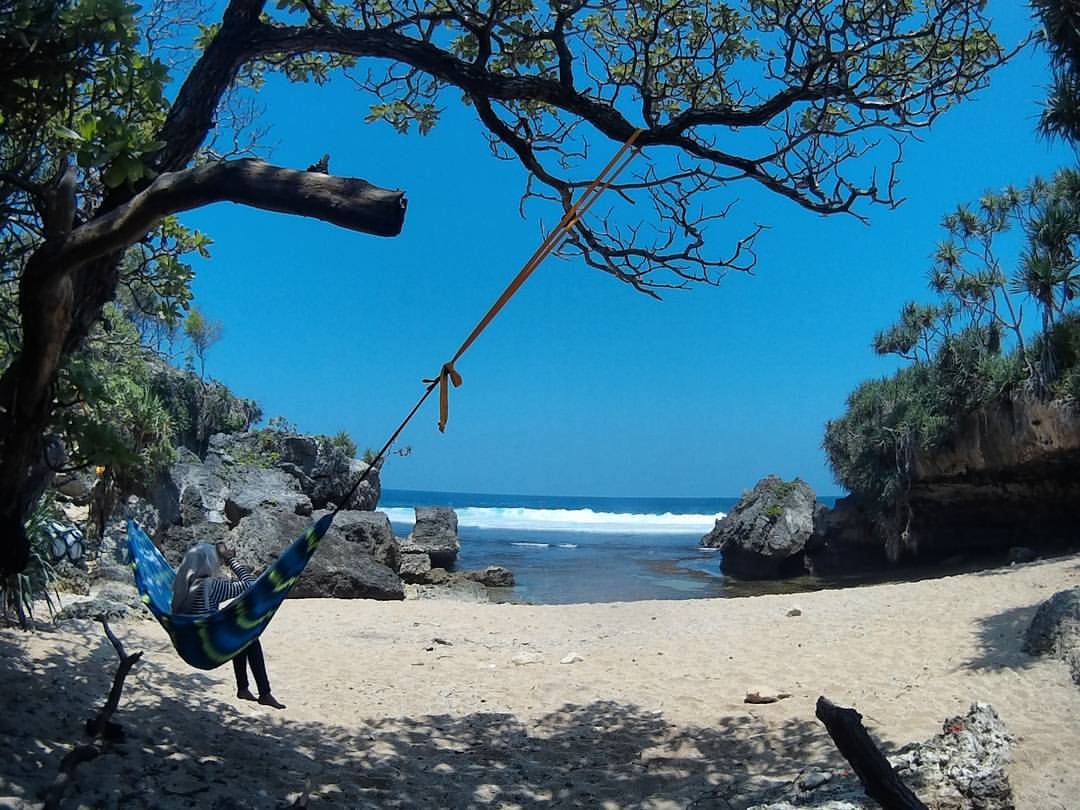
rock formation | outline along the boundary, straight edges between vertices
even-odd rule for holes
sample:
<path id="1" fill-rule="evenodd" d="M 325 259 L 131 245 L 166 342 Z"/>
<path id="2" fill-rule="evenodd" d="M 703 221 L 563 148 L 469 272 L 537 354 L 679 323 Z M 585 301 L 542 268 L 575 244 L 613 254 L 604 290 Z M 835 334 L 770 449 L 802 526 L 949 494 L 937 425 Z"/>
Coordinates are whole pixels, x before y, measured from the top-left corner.
<path id="1" fill-rule="evenodd" d="M 379 539 L 377 523 L 365 526 L 366 533 L 346 519 L 339 528 L 336 520 L 323 539 L 318 550 L 291 591 L 293 597 L 367 598 L 385 600 L 404 599 L 404 593 L 401 580 L 393 569 L 378 561 L 363 547 L 367 542 L 384 547 L 393 541 L 388 519 L 384 522 L 386 535 Z M 261 509 L 242 519 L 230 535 L 228 542 L 240 561 L 257 570 L 265 569 L 283 549 L 325 513 L 321 511 L 308 518 L 282 509 Z"/>
<path id="2" fill-rule="evenodd" d="M 794 575 L 804 571 L 803 550 L 812 533 L 816 498 L 809 486 L 799 479 L 787 483 L 775 476 L 768 476 L 757 483 L 752 490 L 744 494 L 734 509 L 716 522 L 714 529 L 702 539 L 701 544 L 706 547 L 720 548 L 722 555 L 721 568 L 725 574 L 746 579 L 760 579 Z"/>
<path id="3" fill-rule="evenodd" d="M 1045 402 L 1029 397 L 1017 397 L 962 418 L 953 440 L 929 453 L 915 454 L 909 500 L 912 518 L 910 530 L 911 546 L 951 552 L 991 546 L 1004 549 L 1037 541 L 1044 546 L 1076 544 L 1080 519 L 1080 408 L 1061 402 Z"/>
<path id="4" fill-rule="evenodd" d="M 479 583 L 487 587 L 512 587 L 515 583 L 514 575 L 511 571 L 503 567 L 491 565 L 479 570 L 462 572 L 462 576 L 468 579 Z"/>
<path id="5" fill-rule="evenodd" d="M 416 507 L 414 528 L 402 546 L 402 554 L 426 553 L 432 566 L 451 568 L 455 562 L 460 549 L 460 542 L 458 536 L 458 525 L 456 513 L 450 507 Z"/>
<path id="6" fill-rule="evenodd" d="M 950 439 L 928 451 L 916 451 L 911 461 L 910 477 L 900 502 L 887 514 L 853 496 L 837 502 L 836 508 L 824 515 L 815 535 L 814 572 L 828 573 L 901 559 L 942 559 L 962 553 L 995 554 L 1004 562 L 1013 546 L 1033 547 L 1033 553 L 1062 552 L 1080 545 L 1076 528 L 1080 523 L 1080 411 L 1075 402 L 1045 401 L 1019 394 L 961 417 Z"/>
<path id="7" fill-rule="evenodd" d="M 1059 592 L 1040 605 L 1025 635 L 1024 651 L 1033 656 L 1052 655 L 1063 660 L 1069 665 L 1074 683 L 1080 686 L 1080 587 Z"/>
<path id="8" fill-rule="evenodd" d="M 184 553 L 196 543 L 226 542 L 251 569 L 263 570 L 286 545 L 342 500 L 369 466 L 348 456 L 329 439 L 268 429 L 211 435 L 205 442 L 205 457 L 201 458 L 192 450 L 181 448 L 175 464 L 133 494 L 108 490 L 93 474 L 66 475 L 57 482 L 69 507 L 93 512 L 95 505 L 106 515 L 101 528 L 86 539 L 85 557 L 103 567 L 126 561 L 126 517 L 138 520 L 173 566 L 178 565 Z M 373 511 L 380 494 L 379 470 L 372 469 L 345 509 L 339 511 L 319 550 L 289 595 L 299 597 L 403 599 L 405 581 L 415 586 L 410 594 L 422 598 L 463 598 L 473 601 L 487 601 L 486 587 L 512 587 L 513 573 L 494 566 L 471 572 L 451 572 L 460 548 L 456 514 L 447 507 L 417 507 L 415 529 L 404 542 L 395 537 L 387 515 Z M 115 599 L 120 609 L 138 603 L 126 565 L 126 593 Z M 75 579 L 86 570 L 72 572 Z"/>

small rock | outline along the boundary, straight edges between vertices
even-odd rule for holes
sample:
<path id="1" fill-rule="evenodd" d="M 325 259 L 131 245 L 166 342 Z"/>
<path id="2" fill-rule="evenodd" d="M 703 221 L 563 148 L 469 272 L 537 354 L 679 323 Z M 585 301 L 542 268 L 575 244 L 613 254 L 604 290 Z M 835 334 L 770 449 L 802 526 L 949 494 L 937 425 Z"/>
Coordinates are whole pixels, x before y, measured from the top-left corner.
<path id="1" fill-rule="evenodd" d="M 797 779 L 797 787 L 803 791 L 810 791 L 815 789 L 826 783 L 832 779 L 832 774 L 828 772 L 815 770 L 809 770 Z"/>
<path id="2" fill-rule="evenodd" d="M 543 659 L 542 655 L 538 653 L 530 652 L 525 651 L 514 655 L 511 660 L 514 665 L 525 665 L 542 663 Z"/>
<path id="3" fill-rule="evenodd" d="M 786 616 L 791 617 L 797 617 L 802 615 L 802 610 L 798 607 L 792 607 L 787 611 Z"/>
<path id="4" fill-rule="evenodd" d="M 771 689 L 759 687 L 747 691 L 744 702 L 750 704 L 770 704 L 791 697 L 790 693 L 781 692 Z"/>
<path id="5" fill-rule="evenodd" d="M 562 658 L 560 661 L 561 664 L 572 664 L 584 661 L 583 657 L 576 653 L 571 652 Z"/>

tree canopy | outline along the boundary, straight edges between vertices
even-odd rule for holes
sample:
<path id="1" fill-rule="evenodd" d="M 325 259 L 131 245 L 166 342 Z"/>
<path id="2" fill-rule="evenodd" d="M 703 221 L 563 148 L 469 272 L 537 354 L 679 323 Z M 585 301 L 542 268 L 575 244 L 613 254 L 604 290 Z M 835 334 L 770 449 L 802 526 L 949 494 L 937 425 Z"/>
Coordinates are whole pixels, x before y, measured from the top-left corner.
<path id="1" fill-rule="evenodd" d="M 325 0 L 230 0 L 218 21 L 205 20 L 196 7 L 160 0 L 138 15 L 128 0 L 1 0 L 0 67 L 8 79 L 0 93 L 0 212 L 7 348 L 0 386 L 0 569 L 17 570 L 26 558 L 22 521 L 40 490 L 44 435 L 56 425 L 64 404 L 55 397 L 60 370 L 101 320 L 103 308 L 127 285 L 141 309 L 175 323 L 188 302 L 185 252 L 206 251 L 209 240 L 180 226 L 176 214 L 220 200 L 309 217 L 379 236 L 396 236 L 404 223 L 404 194 L 329 173 L 323 164 L 300 170 L 263 163 L 242 149 L 215 149 L 214 137 L 229 126 L 224 112 L 238 87 L 256 91 L 268 71 L 316 83 L 341 70 L 353 79 L 373 121 L 428 130 L 451 94 L 471 107 L 494 155 L 522 164 L 525 198 L 566 211 L 595 172 L 595 160 L 637 130 L 646 167 L 614 186 L 610 209 L 577 224 L 561 250 L 645 292 L 717 281 L 728 270 L 752 267 L 759 226 L 721 245 L 707 238 L 708 226 L 729 210 L 721 192 L 733 184 L 751 182 L 815 213 L 865 216 L 868 204 L 894 205 L 902 139 L 987 82 L 989 71 L 1009 56 L 993 35 L 981 0 L 794 2 L 790 0 L 746 0 L 736 3 L 676 0 L 486 0 L 383 0 L 336 3 Z"/>

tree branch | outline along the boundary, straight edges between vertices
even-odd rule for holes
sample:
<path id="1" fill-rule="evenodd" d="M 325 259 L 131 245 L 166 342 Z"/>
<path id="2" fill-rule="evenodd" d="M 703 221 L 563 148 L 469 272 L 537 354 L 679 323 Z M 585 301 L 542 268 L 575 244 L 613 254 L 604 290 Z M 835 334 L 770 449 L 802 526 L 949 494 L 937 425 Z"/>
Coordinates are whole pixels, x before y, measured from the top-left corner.
<path id="1" fill-rule="evenodd" d="M 119 733 L 119 728 L 110 720 L 118 707 L 125 679 L 130 670 L 142 657 L 142 651 L 127 655 L 122 644 L 109 627 L 104 615 L 98 616 L 107 637 L 115 649 L 120 660 L 109 695 L 104 706 L 96 716 L 86 722 L 86 732 L 94 737 L 101 736 L 110 737 L 110 727 L 113 727 L 112 734 Z"/>
<path id="2" fill-rule="evenodd" d="M 165 216 L 219 202 L 228 201 L 266 210 L 311 217 L 348 229 L 381 236 L 396 236 L 403 225 L 406 202 L 403 192 L 379 188 L 364 180 L 282 168 L 253 158 L 213 163 L 162 175 L 127 202 L 75 229 L 56 252 L 49 272 L 58 274 L 134 243 Z"/>
<path id="3" fill-rule="evenodd" d="M 223 95 L 233 82 L 240 68 L 250 56 L 249 36 L 257 27 L 266 0 L 231 0 L 223 15 L 221 28 L 191 70 L 171 107 L 158 136 L 166 145 L 151 161 L 154 170 L 160 172 L 176 171 L 187 165 L 203 142 L 214 123 L 214 116 Z"/>

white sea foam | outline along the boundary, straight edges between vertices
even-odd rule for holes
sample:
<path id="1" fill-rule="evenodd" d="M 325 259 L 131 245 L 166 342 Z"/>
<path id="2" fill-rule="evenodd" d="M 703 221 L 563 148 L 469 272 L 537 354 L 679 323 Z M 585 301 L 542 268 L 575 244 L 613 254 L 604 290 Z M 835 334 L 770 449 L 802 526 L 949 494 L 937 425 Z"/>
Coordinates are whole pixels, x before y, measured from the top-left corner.
<path id="1" fill-rule="evenodd" d="M 716 520 L 724 514 L 643 514 L 598 512 L 591 509 L 543 509 L 520 507 L 456 507 L 459 526 L 486 529 L 493 529 L 636 534 L 685 534 L 704 533 L 712 529 Z M 413 508 L 391 507 L 380 510 L 386 513 L 392 522 L 410 524 L 415 520 Z"/>

